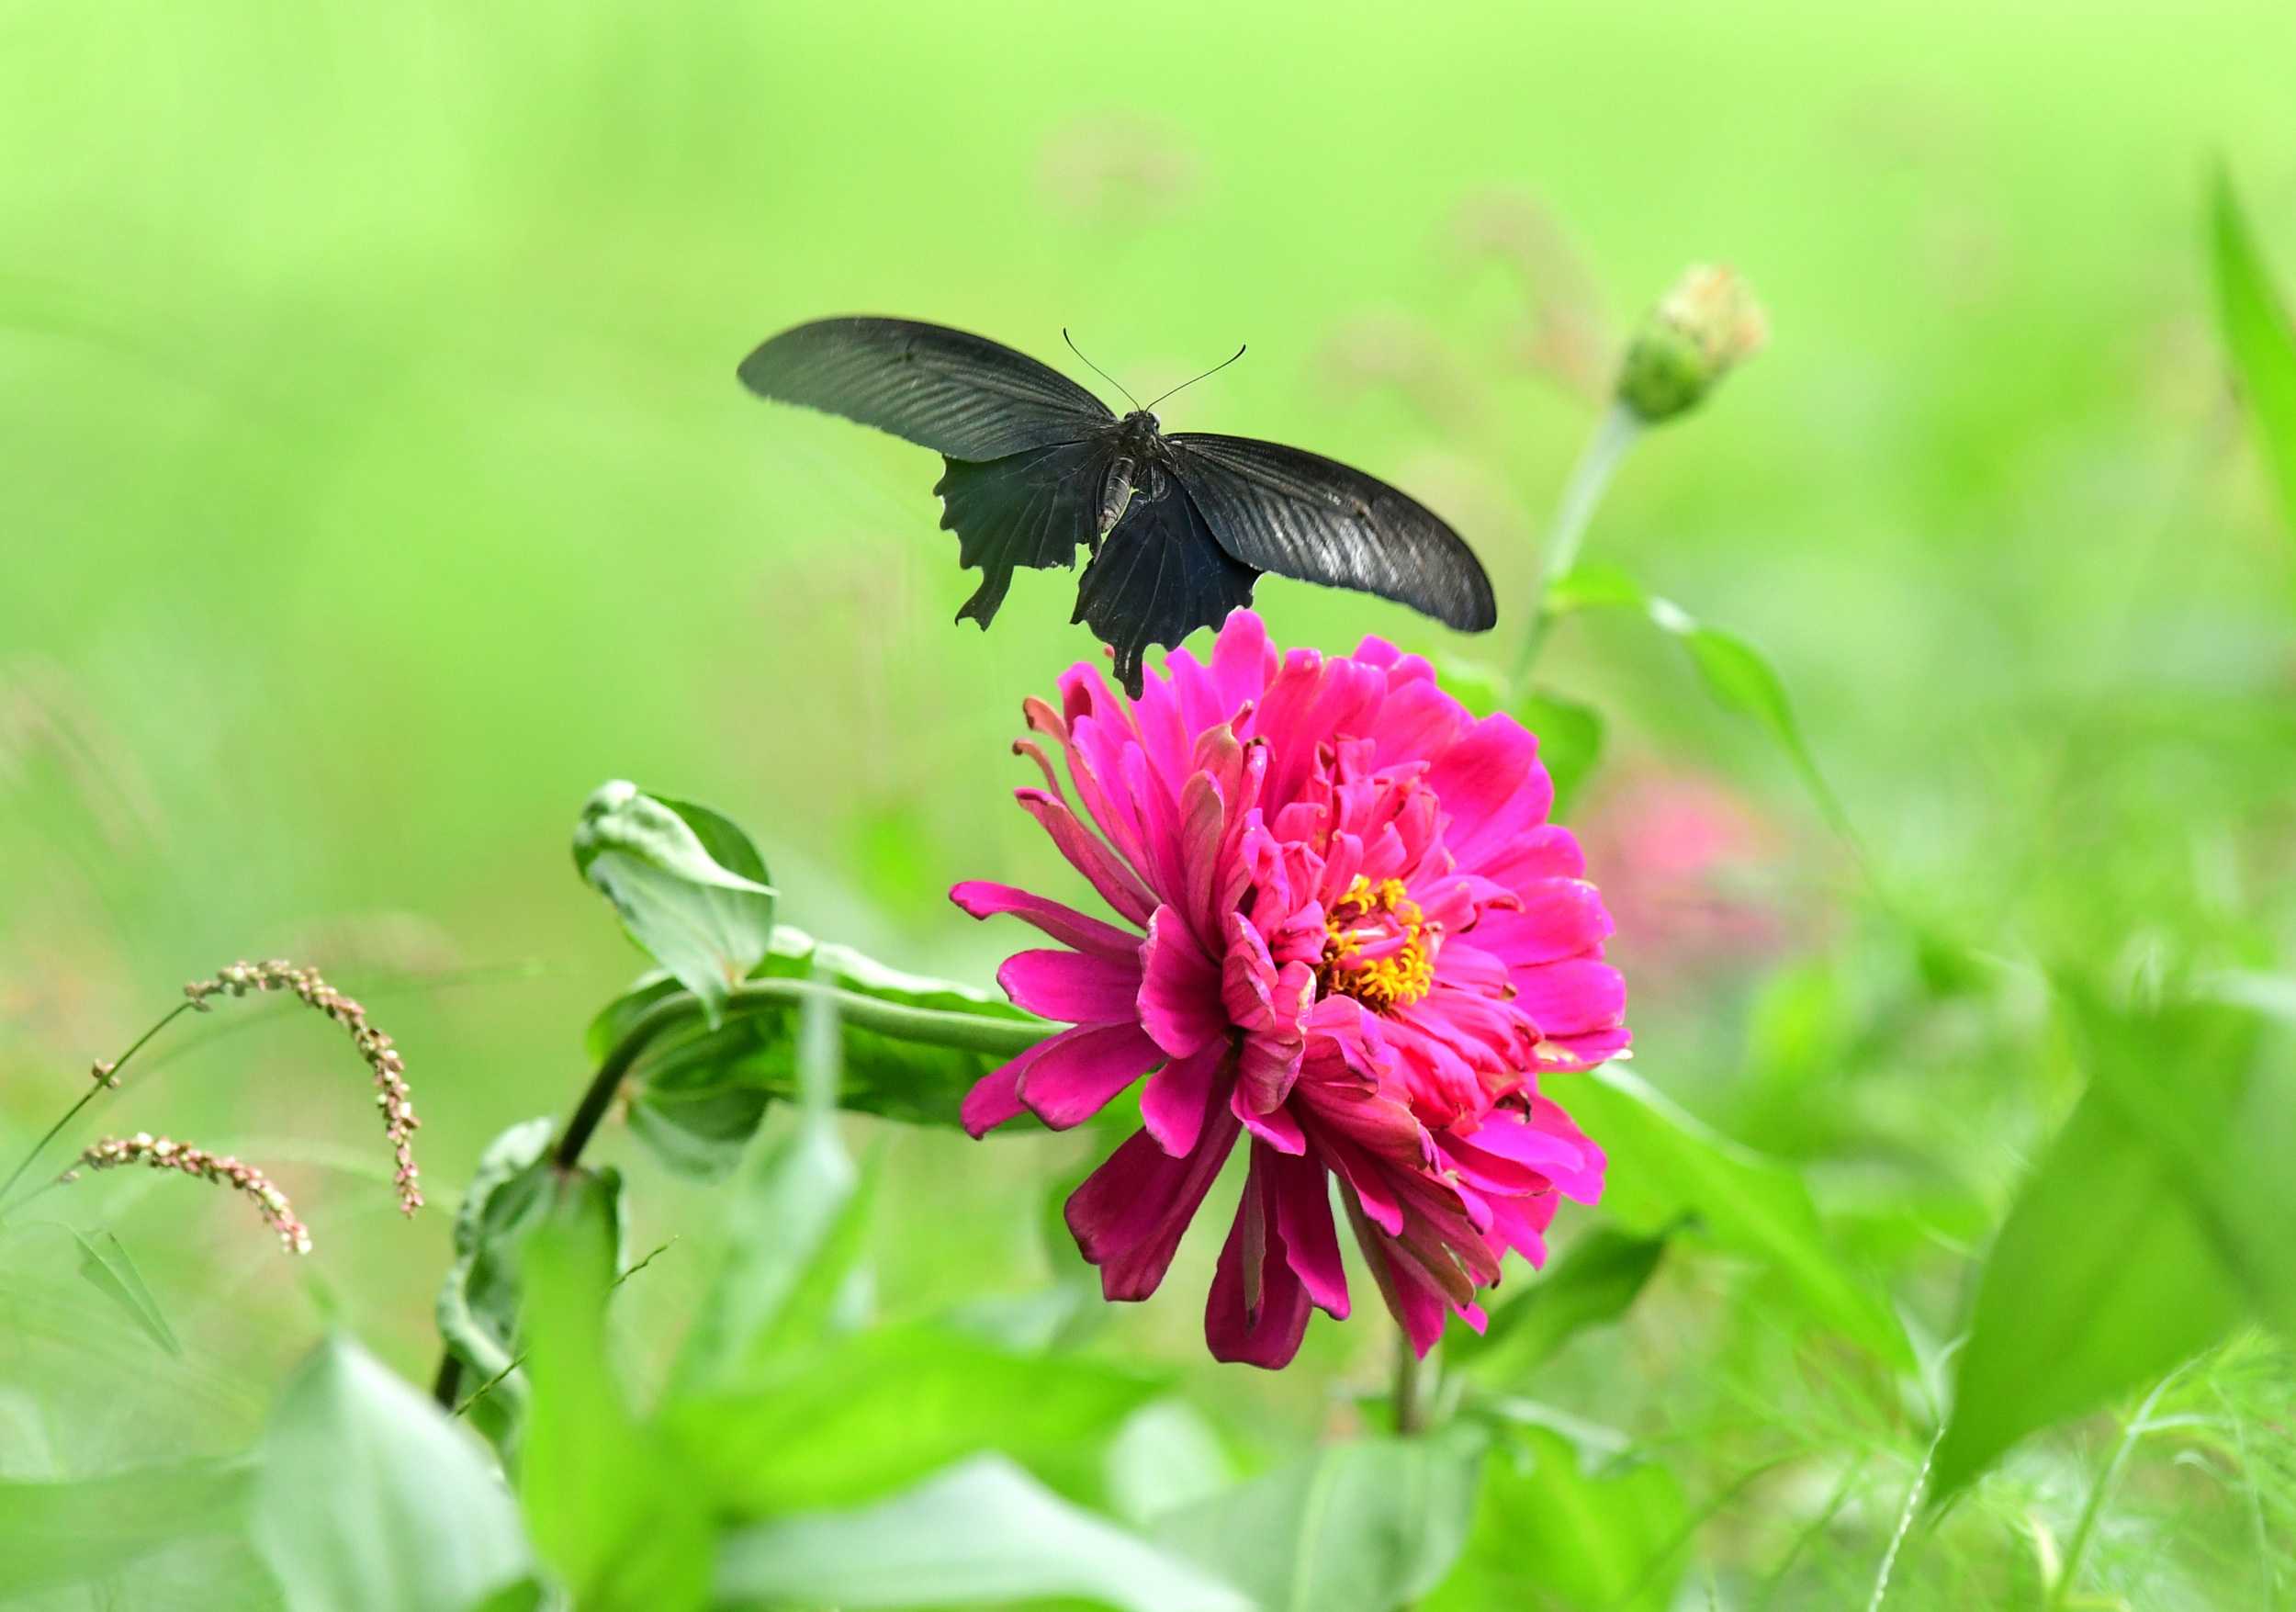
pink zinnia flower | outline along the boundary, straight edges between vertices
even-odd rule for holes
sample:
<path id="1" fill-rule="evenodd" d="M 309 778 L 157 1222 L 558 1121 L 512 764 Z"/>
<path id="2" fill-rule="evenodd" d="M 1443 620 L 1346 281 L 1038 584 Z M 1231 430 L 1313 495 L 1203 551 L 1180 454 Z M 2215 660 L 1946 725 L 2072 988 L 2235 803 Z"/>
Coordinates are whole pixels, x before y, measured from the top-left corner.
<path id="1" fill-rule="evenodd" d="M 969 914 L 1020 916 L 1061 944 L 1011 956 L 998 978 L 1020 1007 L 1071 1025 L 983 1079 L 965 1100 L 963 1121 L 975 1136 L 1027 1110 L 1055 1130 L 1082 1123 L 1140 1079 L 1142 1125 L 1067 1201 L 1066 1222 L 1112 1301 L 1152 1294 L 1221 1166 L 1240 1138 L 1249 1139 L 1249 1175 L 1210 1289 L 1206 1333 L 1215 1357 L 1277 1368 L 1296 1353 L 1311 1305 L 1339 1318 L 1349 1313 L 1329 1178 L 1390 1310 L 1424 1355 L 1454 1312 L 1480 1327 L 1476 1291 L 1495 1282 L 1509 1247 L 1538 1265 L 1558 1194 L 1591 1203 L 1602 1189 L 1603 1154 L 1538 1088 L 1541 1073 L 1585 1069 L 1625 1049 L 1622 980 L 1600 957 L 1610 922 L 1569 832 L 1545 821 L 1552 792 L 1532 736 L 1505 716 L 1478 720 L 1437 685 L 1428 663 L 1372 637 L 1346 659 L 1273 649 L 1255 613 L 1229 615 L 1207 667 L 1182 649 L 1129 701 L 1084 663 L 1062 678 L 1062 708 L 1028 701 L 1028 726 L 1063 751 L 1080 817 L 1040 742 L 1019 740 L 1047 781 L 1017 795 L 1124 924 L 1111 923 L 1012 886 L 973 881 L 951 892 Z"/>

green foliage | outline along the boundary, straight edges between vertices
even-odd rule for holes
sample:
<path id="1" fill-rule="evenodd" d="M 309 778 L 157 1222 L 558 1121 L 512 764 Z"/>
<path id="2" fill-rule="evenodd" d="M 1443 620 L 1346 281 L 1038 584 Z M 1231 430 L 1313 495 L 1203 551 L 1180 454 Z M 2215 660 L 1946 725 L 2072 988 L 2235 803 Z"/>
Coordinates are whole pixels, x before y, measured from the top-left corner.
<path id="1" fill-rule="evenodd" d="M 438 1408 L 351 1342 L 336 1336 L 318 1345 L 285 1385 L 263 1438 L 248 1526 L 258 1550 L 283 1588 L 289 1612 L 426 1612 L 466 1607 L 528 1581 L 533 1563 L 515 1508 L 480 1448 Z"/>
<path id="2" fill-rule="evenodd" d="M 2117 1394 L 2151 1381 L 2221 1337 L 2248 1312 L 2287 1326 L 2296 1297 L 2296 1260 L 2288 1237 L 2296 1190 L 2278 1164 L 2296 1143 L 2296 1077 L 2285 1057 L 2259 1058 L 2259 1025 L 2240 1009 L 2198 1003 L 2135 1013 L 2111 1009 L 2084 987 L 2064 987 L 2090 1086 L 2012 1205 L 1984 1266 L 1966 1342 L 1958 1358 L 1953 1410 L 1937 1455 L 1932 1496 L 1945 1500 L 2030 1432 L 2099 1408 Z"/>
<path id="3" fill-rule="evenodd" d="M 1638 1235 L 1599 1225 L 1584 1234 L 1514 1298 L 1492 1311 L 1484 1333 L 1464 1332 L 1448 1346 L 1451 1360 L 1481 1381 L 1508 1384 L 1528 1374 L 1580 1333 L 1618 1320 L 1630 1308 L 1656 1271 L 1669 1242 L 1667 1232 Z"/>
<path id="4" fill-rule="evenodd" d="M 1028 1041 L 1031 1018 L 988 991 L 894 970 L 853 950 L 782 924 L 748 982 L 795 981 L 830 987 L 893 1009 L 968 1016 L 1011 1026 L 1021 1037 L 1014 1047 L 973 1048 L 895 1033 L 850 1011 L 840 1019 L 841 1107 L 890 1118 L 954 1126 L 964 1092 Z M 715 1027 L 690 1020 L 670 1024 L 647 1042 L 631 1072 L 629 1115 L 632 1127 L 670 1167 L 703 1179 L 720 1178 L 735 1166 L 773 1100 L 787 1100 L 797 1090 L 797 998 L 793 996 L 766 999 L 744 997 L 734 1015 Z M 603 1009 L 591 1027 L 589 1045 L 602 1059 L 647 1016 L 678 998 L 679 986 L 670 979 L 652 975 Z"/>
<path id="5" fill-rule="evenodd" d="M 2253 418 L 2254 429 L 2279 494 L 2290 535 L 2296 535 L 2296 323 L 2291 323 L 2228 173 L 2220 168 L 2215 175 L 2211 197 L 2210 239 L 2220 335 L 2231 356 Z"/>
<path id="6" fill-rule="evenodd" d="M 546 1117 L 522 1122 L 499 1135 L 482 1155 L 455 1219 L 454 1256 L 435 1302 L 436 1324 L 452 1362 L 445 1383 L 456 1403 L 471 1393 L 468 1415 L 499 1449 L 507 1450 L 528 1392 L 523 1375 L 516 1368 L 521 1284 L 519 1273 L 524 1241 L 551 1213 L 559 1190 L 546 1155 L 555 1127 Z"/>
<path id="7" fill-rule="evenodd" d="M 1479 1433 L 1462 1424 L 1432 1437 L 1405 1440 L 1375 1438 L 1328 1446 L 1218 1496 L 1165 1515 L 1153 1527 L 1159 1543 L 1240 1586 L 1258 1606 L 1329 1612 L 1379 1612 L 1410 1603 L 1444 1580 L 1464 1546 L 1484 1449 Z"/>
<path id="8" fill-rule="evenodd" d="M 1088 1483 L 1098 1464 L 1097 1442 L 1168 1385 L 1162 1378 L 1075 1357 L 1030 1358 L 944 1328 L 921 1323 L 868 1330 L 806 1352 L 745 1392 L 689 1396 L 670 1409 L 668 1418 L 694 1461 L 726 1502 L 748 1516 L 768 1515 L 805 1504 L 849 1505 L 905 1484 L 940 1466 L 983 1451 L 1000 1451 L 1073 1487 Z"/>
<path id="9" fill-rule="evenodd" d="M 1631 1074 L 1606 1066 L 1569 1089 L 1569 1106 L 1580 1124 L 1603 1140 L 1608 1157 L 1608 1210 L 1623 1223 L 1654 1235 L 1687 1218 L 1716 1245 L 1766 1264 L 1799 1293 L 1808 1323 L 1840 1333 L 1893 1365 L 1910 1367 L 1915 1359 L 1901 1322 L 1885 1301 L 1849 1269 L 1826 1238 L 1808 1189 L 1790 1165 L 1752 1153 L 1710 1129 Z"/>
<path id="10" fill-rule="evenodd" d="M 1615 565 L 1582 562 L 1550 584 L 1546 594 L 1548 608 L 1557 615 L 1594 608 L 1627 610 L 1640 614 L 1682 645 L 1708 695 L 1724 710 L 1753 719 L 1783 751 L 1830 825 L 1847 837 L 1854 837 L 1846 813 L 1807 745 L 1781 678 L 1761 651 L 1738 635 L 1706 625 L 1670 600 L 1649 593 L 1631 573 Z"/>
<path id="11" fill-rule="evenodd" d="M 1009 1461 L 984 1455 L 880 1505 L 853 1512 L 797 1515 L 728 1539 L 718 1576 L 719 1593 L 737 1603 L 822 1605 L 853 1608 L 1005 1605 L 1053 1597 L 1075 1597 L 1130 1612 L 1248 1612 L 1254 1605 L 1236 1591 L 1052 1494 Z"/>
<path id="12" fill-rule="evenodd" d="M 1508 1430 L 1487 1457 L 1470 1532 L 1458 1569 L 1426 1604 L 1430 1612 L 1462 1612 L 1489 1607 L 1538 1608 L 1542 1612 L 1663 1612 L 1672 1602 L 1689 1536 L 1690 1514 L 1679 1482 L 1660 1464 L 1632 1464 L 1615 1471 L 1587 1471 L 1568 1438 L 1546 1428 L 1522 1427 Z"/>
<path id="13" fill-rule="evenodd" d="M 86 1234 L 73 1233 L 81 1253 L 80 1273 L 99 1291 L 113 1300 L 157 1346 L 172 1356 L 181 1358 L 183 1347 L 123 1244 L 111 1232 L 101 1230 Z"/>
<path id="14" fill-rule="evenodd" d="M 716 1024 L 730 993 L 764 955 L 772 935 L 775 895 L 762 860 L 745 834 L 729 820 L 705 807 L 647 794 L 625 781 L 601 785 L 585 805 L 572 839 L 576 868 L 613 904 L 632 939 L 703 1003 L 707 1020 Z"/>
<path id="15" fill-rule="evenodd" d="M 43 1482 L 0 1480 L 0 1597 L 26 1596 L 58 1588 L 98 1583 L 163 1550 L 236 1532 L 253 1474 L 242 1461 L 201 1460 L 121 1470 L 77 1481 Z"/>
<path id="16" fill-rule="evenodd" d="M 617 1209 L 609 1187 L 596 1180 L 574 1180 L 554 1204 L 551 1217 L 530 1237 L 525 1255 L 532 1395 L 520 1468 L 520 1496 L 536 1550 L 584 1612 L 679 1612 L 704 1604 L 710 1573 L 711 1518 L 694 1501 L 684 1465 L 660 1434 L 629 1410 L 610 1363 L 606 1301 L 617 1275 L 620 1240 Z"/>

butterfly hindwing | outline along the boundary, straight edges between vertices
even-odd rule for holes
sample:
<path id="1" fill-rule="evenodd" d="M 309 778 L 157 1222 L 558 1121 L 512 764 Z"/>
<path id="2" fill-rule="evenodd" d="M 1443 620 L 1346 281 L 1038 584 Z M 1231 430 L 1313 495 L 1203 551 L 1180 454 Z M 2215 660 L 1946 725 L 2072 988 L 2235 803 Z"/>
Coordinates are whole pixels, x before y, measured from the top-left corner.
<path id="1" fill-rule="evenodd" d="M 1114 418 L 1097 397 L 1056 371 L 1000 344 L 944 326 L 884 317 L 841 317 L 813 321 L 779 333 L 755 349 L 738 367 L 742 383 L 760 396 L 823 410 L 884 431 L 960 460 L 986 461 L 1081 438 L 1109 425 Z"/>
<path id="2" fill-rule="evenodd" d="M 1222 548 L 1244 566 L 1304 581 L 1359 590 L 1411 606 L 1463 631 L 1485 631 L 1496 623 L 1495 603 L 1488 577 L 1470 549 L 1446 523 L 1402 492 L 1359 471 L 1312 453 L 1255 439 L 1184 432 L 1165 437 L 1189 494 Z"/>
<path id="3" fill-rule="evenodd" d="M 1084 622 L 1114 650 L 1116 677 L 1128 693 L 1137 698 L 1142 687 L 1142 657 L 1149 645 L 1177 646 L 1198 626 L 1217 626 L 1232 610 L 1248 605 L 1258 571 L 1224 550 L 1184 486 L 1160 470 L 1151 473 L 1097 552 L 1080 581 L 1075 621 Z"/>
<path id="4" fill-rule="evenodd" d="M 945 503 L 940 525 L 959 534 L 961 566 L 979 568 L 985 575 L 979 587 L 958 613 L 958 619 L 973 618 L 985 630 L 1004 598 L 1015 566 L 1047 568 L 1074 565 L 1075 547 L 1091 536 L 1103 483 L 1113 451 L 1103 438 L 1050 445 L 984 462 L 948 457 L 944 475 L 934 490 Z"/>

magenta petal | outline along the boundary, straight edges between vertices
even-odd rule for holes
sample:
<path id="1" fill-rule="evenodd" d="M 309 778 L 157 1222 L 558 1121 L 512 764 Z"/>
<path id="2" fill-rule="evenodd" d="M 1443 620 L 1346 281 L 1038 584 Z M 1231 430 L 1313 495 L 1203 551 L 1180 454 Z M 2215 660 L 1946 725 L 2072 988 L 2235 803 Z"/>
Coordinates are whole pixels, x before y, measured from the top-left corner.
<path id="1" fill-rule="evenodd" d="M 1023 951 L 1011 955 L 998 970 L 997 981 L 1016 1005 L 1041 1017 L 1079 1024 L 1102 1024 L 1132 1021 L 1142 969 L 1137 957 L 1118 959 L 1097 954 L 1048 949 Z"/>
<path id="2" fill-rule="evenodd" d="M 1144 927 L 1157 904 L 1131 869 L 1124 865 L 1102 840 L 1086 829 L 1064 803 L 1042 790 L 1025 788 L 1014 791 L 1016 797 L 1046 829 L 1064 857 L 1082 873 L 1107 902 L 1122 916 Z"/>
<path id="3" fill-rule="evenodd" d="M 1625 986 L 1618 971 L 1605 964 L 1589 959 L 1577 959 L 1514 970 L 1512 976 L 1518 993 L 1516 1005 L 1537 1025 L 1544 1037 L 1566 1037 L 1617 1026 L 1625 1009 Z"/>
<path id="4" fill-rule="evenodd" d="M 1221 972 L 1193 937 L 1177 908 L 1164 905 L 1152 917 L 1141 955 L 1142 969 L 1137 987 L 1136 1013 L 1145 1031 L 1165 1052 L 1177 1058 L 1195 1052 L 1225 1032 L 1229 1022 L 1221 999 Z"/>
<path id="5" fill-rule="evenodd" d="M 951 888 L 951 900 L 962 910 L 978 919 L 1003 913 L 1020 917 L 1054 939 L 1078 950 L 1120 958 L 1136 955 L 1140 944 L 1139 936 L 1049 899 L 1013 886 L 985 881 L 965 881 Z"/>
<path id="6" fill-rule="evenodd" d="M 1213 1357 L 1223 1361 L 1278 1370 L 1294 1358 L 1304 1334 L 1310 1309 L 1309 1292 L 1290 1267 L 1284 1241 L 1270 1214 L 1260 1150 L 1255 1149 L 1251 1178 L 1217 1264 L 1206 1308 L 1206 1337 Z"/>
<path id="7" fill-rule="evenodd" d="M 1277 1226 L 1293 1272 L 1300 1278 L 1311 1302 L 1336 1319 L 1345 1319 L 1351 1306 L 1322 1164 L 1311 1157 L 1291 1158 L 1276 1153 L 1267 1157 L 1267 1178 Z"/>
<path id="8" fill-rule="evenodd" d="M 1022 1072 L 1018 1089 L 1021 1102 L 1052 1130 L 1068 1129 L 1092 1117 L 1154 1064 L 1160 1054 L 1153 1043 L 1133 1024 L 1091 1026 L 1064 1031 L 1042 1044 L 1038 1056 Z"/>
<path id="9" fill-rule="evenodd" d="M 1631 1043 L 1631 1032 L 1622 1025 L 1581 1035 L 1548 1037 L 1541 1043 L 1538 1052 L 1543 1067 L 1568 1072 L 1588 1070 L 1623 1053 Z"/>
<path id="10" fill-rule="evenodd" d="M 1145 1299 L 1158 1287 L 1189 1222 L 1234 1142 L 1238 1127 L 1223 1110 L 1215 1109 L 1194 1150 L 1181 1159 L 1165 1155 L 1145 1130 L 1134 1133 L 1068 1198 L 1064 1218 L 1086 1259 L 1100 1268 L 1104 1296 L 1118 1302 Z"/>
<path id="11" fill-rule="evenodd" d="M 1392 1314 L 1410 1340 L 1416 1355 L 1423 1359 L 1440 1337 L 1449 1311 L 1443 1295 L 1434 1288 L 1411 1258 L 1395 1253 L 1382 1241 L 1377 1246 L 1364 1245 L 1365 1255 L 1383 1279 L 1379 1285 Z"/>
<path id="12" fill-rule="evenodd" d="M 1244 1085 L 1240 1081 L 1232 1092 L 1230 1107 L 1234 1116 L 1258 1141 L 1282 1154 L 1300 1155 L 1306 1152 L 1306 1140 L 1298 1120 L 1287 1110 L 1279 1106 L 1265 1113 L 1255 1111 Z"/>
<path id="13" fill-rule="evenodd" d="M 1212 1043 L 1192 1054 L 1172 1059 L 1149 1077 L 1142 1096 L 1142 1113 L 1146 1129 L 1166 1153 L 1178 1157 L 1194 1148 L 1212 1101 L 1218 1076 L 1229 1051 L 1222 1043 Z"/>
<path id="14" fill-rule="evenodd" d="M 961 1124 L 976 1141 L 988 1131 L 1018 1116 L 1024 1110 L 1018 1094 L 1019 1077 L 1049 1044 L 1049 1040 L 1028 1049 L 982 1078 L 969 1090 L 961 1106 Z"/>

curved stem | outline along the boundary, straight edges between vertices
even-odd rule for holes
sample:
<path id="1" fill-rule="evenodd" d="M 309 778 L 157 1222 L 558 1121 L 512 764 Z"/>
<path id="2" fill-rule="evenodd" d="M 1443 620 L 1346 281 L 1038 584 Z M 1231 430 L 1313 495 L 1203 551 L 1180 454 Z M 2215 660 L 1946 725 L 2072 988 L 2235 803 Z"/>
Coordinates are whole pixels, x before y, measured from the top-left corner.
<path id="1" fill-rule="evenodd" d="M 1619 464 L 1645 428 L 1640 418 L 1624 403 L 1614 403 L 1604 415 L 1567 479 L 1550 525 L 1531 618 L 1514 664 L 1511 687 L 1517 696 L 1525 691 L 1531 672 L 1554 619 L 1548 598 L 1553 584 L 1571 570 L 1590 523 Z"/>
<path id="2" fill-rule="evenodd" d="M 748 981 L 734 991 L 723 1008 L 726 1020 L 788 1009 L 816 996 L 833 998 L 842 1021 L 904 1040 L 1013 1057 L 1059 1031 L 1059 1027 L 1041 1020 L 1012 1019 L 912 1007 L 806 980 L 763 979 Z M 553 1161 L 561 1168 L 572 1168 L 609 1107 L 623 1080 L 649 1044 L 667 1029 L 704 1016 L 701 999 L 682 990 L 647 1008 L 602 1059 L 553 1150 Z"/>
<path id="3" fill-rule="evenodd" d="M 109 1089 L 119 1070 L 142 1048 L 182 1014 L 195 1009 L 196 1004 L 187 1000 L 176 1005 L 147 1029 L 111 1065 L 110 1070 L 101 1078 L 93 1078 L 89 1087 L 46 1132 L 0 1185 L 0 1203 L 4 1203 L 7 1196 L 42 1152 L 97 1096 Z"/>
<path id="4" fill-rule="evenodd" d="M 2164 1393 L 2193 1364 L 2189 1359 L 2173 1370 L 2155 1386 L 2126 1426 L 2087 1499 L 2044 1606 L 2044 1612 L 2059 1612 L 2065 1606 L 2083 1556 L 2102 1513 L 2103 1506 L 2122 1468 L 2138 1439 L 2151 1429 L 2151 1415 Z"/>

